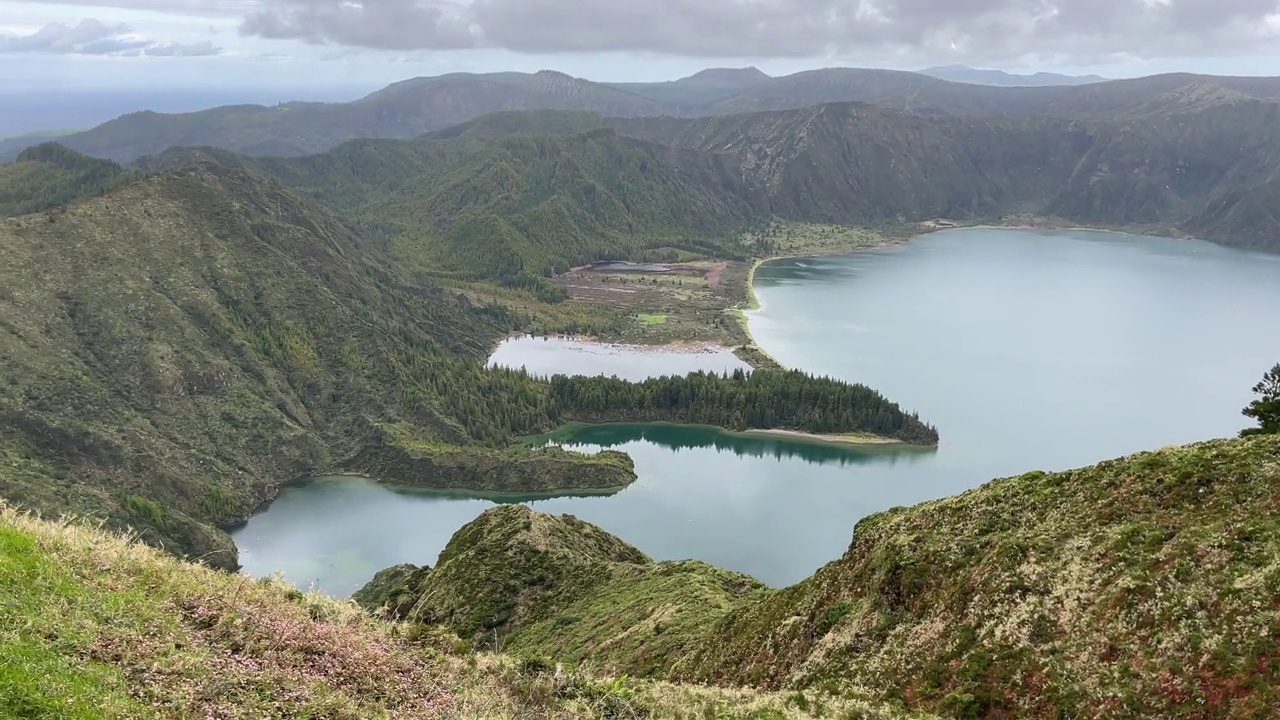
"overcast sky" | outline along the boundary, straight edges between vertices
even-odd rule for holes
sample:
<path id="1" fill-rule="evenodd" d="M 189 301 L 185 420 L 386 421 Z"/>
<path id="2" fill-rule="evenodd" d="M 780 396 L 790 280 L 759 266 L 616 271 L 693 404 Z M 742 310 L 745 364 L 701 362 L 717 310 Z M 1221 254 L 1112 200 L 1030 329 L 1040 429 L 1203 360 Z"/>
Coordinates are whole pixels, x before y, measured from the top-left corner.
<path id="1" fill-rule="evenodd" d="M 929 65 L 959 63 L 1018 72 L 1046 70 L 1122 77 L 1178 70 L 1218 73 L 1280 75 L 1280 0 L 61 0 L 0 0 L 0 81 L 5 89 L 93 88 L 259 88 L 301 97 L 323 91 L 372 89 L 406 77 L 456 71 L 533 70 L 549 68 L 596 80 L 660 80 L 684 76 L 704 67 L 754 65 L 773 74 L 837 65 L 918 69 Z"/>

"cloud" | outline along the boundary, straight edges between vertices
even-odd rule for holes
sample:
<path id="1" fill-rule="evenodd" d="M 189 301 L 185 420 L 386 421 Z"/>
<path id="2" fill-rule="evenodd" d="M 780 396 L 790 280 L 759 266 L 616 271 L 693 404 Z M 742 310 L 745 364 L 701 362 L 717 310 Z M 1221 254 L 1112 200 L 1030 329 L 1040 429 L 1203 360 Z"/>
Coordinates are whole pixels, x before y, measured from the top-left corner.
<path id="1" fill-rule="evenodd" d="M 184 44 L 171 42 L 152 45 L 143 50 L 143 55 L 159 57 L 189 57 L 208 56 L 221 54 L 222 49 L 209 41 L 199 42 L 200 43 Z"/>
<path id="2" fill-rule="evenodd" d="M 397 50 L 430 49 L 457 49 L 476 46 L 476 37 L 456 8 L 435 2 L 415 0 L 365 0 L 358 2 L 343 0 L 269 0 L 264 8 L 248 15 L 241 24 L 241 34 L 277 39 L 292 38 L 315 44 L 331 44 Z"/>
<path id="3" fill-rule="evenodd" d="M 36 53 L 117 56 L 146 55 L 155 56 L 188 56 L 219 55 L 223 50 L 209 42 L 186 44 L 167 42 L 163 43 L 134 34 L 132 27 L 122 24 L 108 24 L 93 18 L 86 18 L 74 25 L 54 21 L 28 35 L 0 35 L 0 53 Z"/>
<path id="4" fill-rule="evenodd" d="M 259 0 L 24 0 L 29 3 L 68 6 L 78 6 L 165 13 L 192 16 L 218 18 L 238 18 L 258 8 L 260 4 Z"/>
<path id="5" fill-rule="evenodd" d="M 1122 56 L 1150 58 L 1180 56 L 1236 55 L 1276 48 L 1279 0 L 645 0 L 263 0 L 260 8 L 245 15 L 239 31 L 244 35 L 302 40 L 309 43 L 394 50 L 496 48 L 528 53 L 640 52 L 689 57 L 798 58 L 848 56 L 920 55 L 977 59 L 1011 59 L 1032 55 L 1094 60 Z"/>

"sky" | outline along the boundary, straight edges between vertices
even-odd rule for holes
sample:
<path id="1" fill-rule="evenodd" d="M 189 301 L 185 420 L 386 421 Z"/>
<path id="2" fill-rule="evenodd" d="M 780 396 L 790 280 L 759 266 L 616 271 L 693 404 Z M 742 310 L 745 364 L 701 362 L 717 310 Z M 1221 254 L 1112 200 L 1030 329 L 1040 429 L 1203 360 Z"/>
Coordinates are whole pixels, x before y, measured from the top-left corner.
<path id="1" fill-rule="evenodd" d="M 304 99 L 351 98 L 403 78 L 449 72 L 553 69 L 597 81 L 642 81 L 674 79 L 707 67 L 755 66 L 773 75 L 832 65 L 908 69 L 955 63 L 1020 72 L 1047 71 L 1122 77 L 1177 71 L 1280 76 L 1280 0 L 59 0 L 0 0 L 0 94 L 166 91 Z"/>

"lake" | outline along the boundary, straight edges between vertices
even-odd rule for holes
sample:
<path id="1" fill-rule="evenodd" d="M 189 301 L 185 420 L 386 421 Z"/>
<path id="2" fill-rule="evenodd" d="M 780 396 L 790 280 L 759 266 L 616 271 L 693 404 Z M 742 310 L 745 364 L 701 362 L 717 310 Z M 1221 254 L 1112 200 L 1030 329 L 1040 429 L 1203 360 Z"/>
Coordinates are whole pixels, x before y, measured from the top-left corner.
<path id="1" fill-rule="evenodd" d="M 525 500 L 541 512 L 572 513 L 617 534 L 656 559 L 697 558 L 783 586 L 803 578 L 847 548 L 855 521 L 872 512 L 956 493 L 997 477 L 1033 470 L 1065 469 L 1143 449 L 1233 434 L 1247 423 L 1238 411 L 1251 399 L 1250 388 L 1280 356 L 1280 257 L 1222 248 L 1208 243 L 1103 233 L 968 229 L 935 233 L 898 246 L 847 256 L 780 260 L 760 267 L 754 279 L 760 309 L 747 315 L 756 342 L 783 364 L 870 385 L 938 427 L 942 438 L 937 452 L 859 450 L 668 425 L 609 425 L 574 429 L 557 441 L 585 448 L 613 447 L 634 456 L 639 481 L 613 496 Z M 451 534 L 493 501 L 382 486 L 368 481 L 329 478 L 286 489 L 279 499 L 233 534 L 246 571 L 256 576 L 278 571 L 298 585 L 346 596 L 382 567 L 403 562 L 430 565 Z M 636 379 L 652 374 L 732 367 L 729 353 L 682 353 L 527 338 L 508 341 L 495 354 L 493 362 L 538 372 L 601 372 Z"/>
<path id="2" fill-rule="evenodd" d="M 677 348 L 660 348 L 630 345 L 595 343 L 560 337 L 535 337 L 526 335 L 502 341 L 490 357 L 488 365 L 526 369 L 531 375 L 546 376 L 555 374 L 614 375 L 626 380 L 639 381 L 649 377 L 674 374 L 683 375 L 699 370 L 720 372 L 751 368 L 728 349 L 711 347 Z"/>

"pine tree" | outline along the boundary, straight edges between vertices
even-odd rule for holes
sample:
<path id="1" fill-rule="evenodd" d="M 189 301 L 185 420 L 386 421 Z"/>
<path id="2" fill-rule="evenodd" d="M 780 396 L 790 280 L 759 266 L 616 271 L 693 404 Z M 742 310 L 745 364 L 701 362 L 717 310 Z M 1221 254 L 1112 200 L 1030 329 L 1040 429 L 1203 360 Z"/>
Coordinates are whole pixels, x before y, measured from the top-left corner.
<path id="1" fill-rule="evenodd" d="M 1242 414 L 1256 420 L 1260 427 L 1244 429 L 1240 436 L 1280 433 L 1280 362 L 1265 374 L 1261 382 L 1254 386 L 1253 391 L 1260 396 L 1242 410 Z"/>

